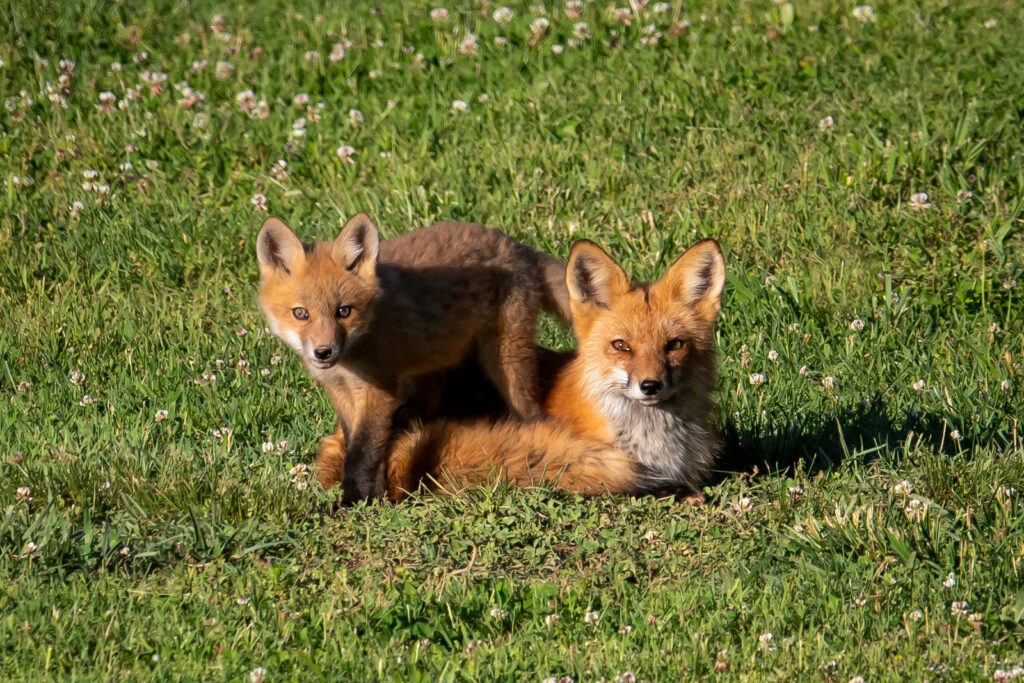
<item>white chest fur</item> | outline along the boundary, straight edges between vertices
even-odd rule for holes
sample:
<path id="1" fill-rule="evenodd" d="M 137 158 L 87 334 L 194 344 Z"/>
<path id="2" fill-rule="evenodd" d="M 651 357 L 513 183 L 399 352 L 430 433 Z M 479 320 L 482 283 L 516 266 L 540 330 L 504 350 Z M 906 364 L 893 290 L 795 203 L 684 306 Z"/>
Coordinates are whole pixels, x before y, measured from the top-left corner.
<path id="1" fill-rule="evenodd" d="M 648 406 L 624 396 L 606 396 L 599 403 L 602 411 L 615 429 L 614 446 L 629 453 L 651 470 L 651 474 L 660 484 L 684 484 L 696 489 L 710 466 L 713 455 L 709 445 L 710 441 L 704 417 L 688 406 L 677 405 L 673 402 Z"/>

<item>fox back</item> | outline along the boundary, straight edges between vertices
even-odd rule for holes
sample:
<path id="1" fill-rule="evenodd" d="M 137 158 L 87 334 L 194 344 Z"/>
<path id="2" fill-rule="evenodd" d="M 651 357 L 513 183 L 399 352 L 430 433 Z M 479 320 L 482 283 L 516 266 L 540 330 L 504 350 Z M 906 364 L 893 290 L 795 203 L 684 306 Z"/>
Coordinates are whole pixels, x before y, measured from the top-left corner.
<path id="1" fill-rule="evenodd" d="M 580 435 L 606 442 L 632 455 L 651 472 L 651 490 L 683 486 L 697 492 L 718 451 L 718 440 L 711 423 L 713 404 L 711 398 L 716 383 L 714 329 L 724 282 L 724 265 L 720 249 L 713 240 L 704 240 L 690 249 L 672 265 L 661 279 L 651 284 L 632 284 L 622 269 L 596 245 L 588 241 L 577 242 L 571 251 L 567 273 L 573 328 L 579 345 L 575 357 L 555 381 L 546 401 L 546 411 L 560 419 Z"/>

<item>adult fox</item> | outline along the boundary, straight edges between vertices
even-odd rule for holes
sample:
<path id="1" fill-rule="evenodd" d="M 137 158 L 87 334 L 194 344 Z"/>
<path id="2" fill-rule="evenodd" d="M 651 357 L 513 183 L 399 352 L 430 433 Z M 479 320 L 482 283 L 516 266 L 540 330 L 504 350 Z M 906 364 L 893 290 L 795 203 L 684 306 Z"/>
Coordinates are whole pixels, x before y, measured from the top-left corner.
<path id="1" fill-rule="evenodd" d="M 396 502 L 420 487 L 443 489 L 478 484 L 493 477 L 520 486 L 542 482 L 588 495 L 604 492 L 642 494 L 668 491 L 687 494 L 699 502 L 701 481 L 712 465 L 720 443 L 711 422 L 715 381 L 714 325 L 720 306 L 725 274 L 722 252 L 714 240 L 702 240 L 685 253 L 654 284 L 634 284 L 607 254 L 590 241 L 578 241 L 571 250 L 566 276 L 573 327 L 579 345 L 573 354 L 545 354 L 548 385 L 545 407 L 550 419 L 528 423 L 435 421 L 414 425 L 397 436 L 390 449 L 387 467 L 387 496 Z M 346 458 L 343 440 L 329 436 L 323 443 L 317 465 L 335 467 Z"/>
<path id="2" fill-rule="evenodd" d="M 297 353 L 316 381 L 325 387 L 338 419 L 335 434 L 325 440 L 327 457 L 317 458 L 321 481 L 326 487 L 342 480 L 344 504 L 385 494 L 384 455 L 390 441 L 396 409 L 412 400 L 426 406 L 422 414 L 430 416 L 432 377 L 472 356 L 518 418 L 527 419 L 541 415 L 535 343 L 536 318 L 541 307 L 568 322 L 570 314 L 564 278 L 564 265 L 554 257 L 536 252 L 499 231 L 468 223 L 444 222 L 383 242 L 369 216 L 361 213 L 349 220 L 335 240 L 306 245 L 278 218 L 267 218 L 256 240 L 261 282 L 258 299 L 272 331 Z M 346 457 L 340 461 L 329 457 L 332 443 L 345 443 Z"/>

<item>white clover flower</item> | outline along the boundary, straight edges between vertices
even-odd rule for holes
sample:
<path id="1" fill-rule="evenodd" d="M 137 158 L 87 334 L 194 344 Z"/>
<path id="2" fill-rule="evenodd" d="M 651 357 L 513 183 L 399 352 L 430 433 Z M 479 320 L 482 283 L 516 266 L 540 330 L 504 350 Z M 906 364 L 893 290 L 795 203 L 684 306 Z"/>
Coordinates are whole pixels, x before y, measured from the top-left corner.
<path id="1" fill-rule="evenodd" d="M 84 407 L 97 403 L 100 400 L 97 398 L 87 394 L 79 401 L 78 405 Z"/>
<path id="2" fill-rule="evenodd" d="M 822 381 L 822 383 L 825 389 L 830 390 L 834 388 L 834 378 L 830 376 L 826 376 Z"/>
<path id="3" fill-rule="evenodd" d="M 810 373 L 810 369 L 808 366 L 804 365 L 798 370 L 798 374 L 802 376 L 806 376 Z"/>
<path id="4" fill-rule="evenodd" d="M 617 683 L 635 683 L 636 679 L 636 675 L 631 671 L 626 671 L 621 674 L 616 676 L 614 680 Z"/>
<path id="5" fill-rule="evenodd" d="M 35 552 L 38 546 L 32 541 L 25 542 L 23 554 L 31 554 Z"/>
<path id="6" fill-rule="evenodd" d="M 309 483 L 305 480 L 299 480 L 295 482 L 296 489 L 300 491 L 307 489 Z"/>
<path id="7" fill-rule="evenodd" d="M 897 484 L 893 488 L 893 492 L 897 494 L 908 495 L 912 492 L 913 488 L 911 484 L 908 480 L 903 480 Z"/>
<path id="8" fill-rule="evenodd" d="M 348 115 L 349 120 L 352 125 L 356 126 L 364 121 L 364 117 L 361 111 L 357 109 L 350 109 Z"/>
<path id="9" fill-rule="evenodd" d="M 925 380 L 919 379 L 912 384 L 912 387 L 914 390 L 920 392 L 925 390 L 926 384 Z"/>
<path id="10" fill-rule="evenodd" d="M 788 494 L 792 497 L 798 497 L 803 495 L 804 491 L 801 486 L 797 485 L 791 486 L 787 489 Z"/>
<path id="11" fill-rule="evenodd" d="M 848 682 L 849 683 L 865 683 L 865 679 L 861 676 L 855 676 L 851 678 L 850 678 Z"/>
<path id="12" fill-rule="evenodd" d="M 257 193 L 250 200 L 255 210 L 259 212 L 264 212 L 268 210 L 268 201 L 266 196 L 261 193 Z"/>
<path id="13" fill-rule="evenodd" d="M 443 8 L 435 8 L 430 11 L 430 17 L 433 22 L 438 23 L 447 23 L 449 18 L 449 13 L 447 9 Z"/>
<path id="14" fill-rule="evenodd" d="M 773 637 L 773 633 L 767 632 L 759 635 L 758 639 L 761 649 L 767 651 L 774 650 Z"/>
<path id="15" fill-rule="evenodd" d="M 492 16 L 495 21 L 500 24 L 505 24 L 512 20 L 513 16 L 513 13 L 511 9 L 507 7 L 499 7 L 494 12 Z"/>
<path id="16" fill-rule="evenodd" d="M 950 572 L 947 576 L 942 585 L 946 588 L 951 588 L 956 585 L 956 581 L 954 573 Z"/>
<path id="17" fill-rule="evenodd" d="M 471 33 L 467 33 L 466 35 L 460 43 L 458 47 L 458 52 L 463 55 L 474 55 L 477 53 L 478 47 L 477 39 L 475 35 Z"/>
<path id="18" fill-rule="evenodd" d="M 921 619 L 923 616 L 922 611 L 915 609 L 908 613 L 907 616 L 910 620 L 916 621 Z"/>
<path id="19" fill-rule="evenodd" d="M 557 55 L 561 55 L 562 54 L 564 50 L 564 46 L 560 44 L 556 44 L 552 46 L 552 50 L 553 54 Z"/>
<path id="20" fill-rule="evenodd" d="M 594 611 L 587 611 L 584 616 L 584 622 L 588 625 L 594 625 L 599 622 L 600 616 L 598 612 Z"/>
<path id="21" fill-rule="evenodd" d="M 154 416 L 154 420 L 157 422 L 161 422 L 167 419 L 170 413 L 165 409 L 157 410 Z"/>
<path id="22" fill-rule="evenodd" d="M 332 50 L 329 54 L 329 61 L 334 64 L 344 58 L 346 53 L 344 45 L 342 43 L 338 43 L 333 46 Z"/>
<path id="23" fill-rule="evenodd" d="M 960 441 L 962 438 L 962 436 L 958 429 L 953 429 L 950 433 L 950 437 L 955 441 Z"/>
<path id="24" fill-rule="evenodd" d="M 753 503 L 751 498 L 745 496 L 740 498 L 737 502 L 733 504 L 733 510 L 738 513 L 746 512 L 753 508 Z"/>
<path id="25" fill-rule="evenodd" d="M 951 603 L 950 611 L 951 615 L 956 616 L 966 616 L 968 613 L 968 605 L 967 601 L 955 601 Z"/>
<path id="26" fill-rule="evenodd" d="M 561 617 L 557 614 L 550 614 L 545 617 L 545 625 L 549 627 L 553 626 Z"/>
<path id="27" fill-rule="evenodd" d="M 852 12 L 853 17 L 859 21 L 865 23 L 870 21 L 873 19 L 874 15 L 873 9 L 871 5 L 859 5 L 854 8 Z"/>
<path id="28" fill-rule="evenodd" d="M 962 203 L 972 198 L 974 194 L 970 191 L 966 190 L 959 190 L 956 195 L 956 199 L 957 203 Z"/>
<path id="29" fill-rule="evenodd" d="M 31 494 L 31 487 L 26 486 L 16 488 L 16 500 L 20 502 L 30 502 L 34 499 Z"/>
<path id="30" fill-rule="evenodd" d="M 261 445 L 261 449 L 263 453 L 269 453 L 275 451 L 275 446 L 273 442 L 263 442 Z"/>
<path id="31" fill-rule="evenodd" d="M 769 361 L 773 362 L 777 362 L 778 358 L 778 353 L 775 349 L 771 349 L 768 353 L 768 357 Z"/>
<path id="32" fill-rule="evenodd" d="M 618 630 L 619 635 L 627 635 L 631 632 L 632 628 L 630 625 L 621 625 Z"/>
<path id="33" fill-rule="evenodd" d="M 302 475 L 307 473 L 308 469 L 307 465 L 303 463 L 300 463 L 293 466 L 289 471 L 290 475 L 297 476 Z"/>
<path id="34" fill-rule="evenodd" d="M 216 79 L 221 80 L 225 80 L 231 76 L 234 71 L 234 67 L 230 62 L 220 61 L 215 66 L 214 74 Z"/>
<path id="35" fill-rule="evenodd" d="M 355 164 L 354 160 L 351 157 L 355 154 L 356 150 L 352 147 L 348 145 L 342 145 L 337 148 L 336 154 L 343 163 Z"/>
<path id="36" fill-rule="evenodd" d="M 572 19 L 579 19 L 582 14 L 583 6 L 583 2 L 580 0 L 567 0 L 565 7 L 565 13 L 567 18 Z"/>
<path id="37" fill-rule="evenodd" d="M 315 50 L 309 50 L 304 53 L 304 56 L 307 62 L 314 62 L 320 59 L 320 53 Z"/>
<path id="38" fill-rule="evenodd" d="M 852 330 L 856 332 L 863 330 L 864 324 L 862 320 L 858 319 L 855 319 L 850 322 L 849 327 Z"/>
<path id="39" fill-rule="evenodd" d="M 86 378 L 85 374 L 77 368 L 73 368 L 69 375 L 69 379 L 72 384 L 77 385 L 81 384 Z"/>
<path id="40" fill-rule="evenodd" d="M 294 106 L 299 107 L 305 107 L 309 103 L 310 99 L 309 95 L 305 93 L 298 93 L 293 98 L 293 102 Z"/>
<path id="41" fill-rule="evenodd" d="M 1004 392 L 1008 391 L 1010 387 L 1010 381 L 1005 379 L 1000 382 L 1000 390 Z"/>
<path id="42" fill-rule="evenodd" d="M 494 43 L 496 47 L 504 47 L 508 45 L 508 39 L 502 36 L 495 36 Z"/>
<path id="43" fill-rule="evenodd" d="M 467 113 L 470 111 L 468 103 L 463 100 L 455 100 L 452 102 L 451 109 L 452 113 Z"/>
<path id="44" fill-rule="evenodd" d="M 931 205 L 928 200 L 929 198 L 927 193 L 920 192 L 922 193 L 914 193 L 910 198 L 908 205 L 913 211 L 922 211 L 931 208 Z"/>
<path id="45" fill-rule="evenodd" d="M 266 669 L 263 667 L 256 667 L 250 671 L 249 677 L 251 683 L 264 683 L 264 679 L 266 675 Z"/>
<path id="46" fill-rule="evenodd" d="M 497 619 L 504 619 L 507 615 L 506 611 L 500 608 L 495 607 L 490 610 L 490 617 Z"/>
<path id="47" fill-rule="evenodd" d="M 748 382 L 753 386 L 757 386 L 761 385 L 765 383 L 766 379 L 765 375 L 761 373 L 754 373 L 749 375 Z"/>
<path id="48" fill-rule="evenodd" d="M 998 21 L 993 18 L 989 18 L 991 19 L 986 20 L 983 25 L 985 29 L 990 29 L 994 28 L 998 25 Z"/>
<path id="49" fill-rule="evenodd" d="M 573 27 L 573 35 L 577 40 L 581 41 L 591 38 L 590 26 L 585 22 L 576 22 Z"/>
<path id="50" fill-rule="evenodd" d="M 551 22 L 545 17 L 537 17 L 530 23 L 530 31 L 534 36 L 539 36 L 546 32 Z"/>

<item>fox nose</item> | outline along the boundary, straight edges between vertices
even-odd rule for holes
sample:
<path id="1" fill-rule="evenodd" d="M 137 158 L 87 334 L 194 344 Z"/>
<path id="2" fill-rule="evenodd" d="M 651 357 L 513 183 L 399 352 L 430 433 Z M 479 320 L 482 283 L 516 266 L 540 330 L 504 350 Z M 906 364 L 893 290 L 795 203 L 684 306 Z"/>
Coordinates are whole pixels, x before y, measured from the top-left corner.
<path id="1" fill-rule="evenodd" d="M 650 379 L 646 379 L 641 382 L 639 386 L 642 393 L 648 396 L 652 396 L 658 393 L 663 388 L 663 383 L 659 381 Z"/>
<path id="2" fill-rule="evenodd" d="M 324 361 L 330 358 L 332 351 L 332 347 L 328 346 L 317 346 L 314 351 L 314 355 L 317 360 Z"/>

